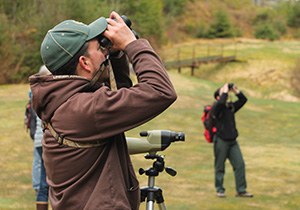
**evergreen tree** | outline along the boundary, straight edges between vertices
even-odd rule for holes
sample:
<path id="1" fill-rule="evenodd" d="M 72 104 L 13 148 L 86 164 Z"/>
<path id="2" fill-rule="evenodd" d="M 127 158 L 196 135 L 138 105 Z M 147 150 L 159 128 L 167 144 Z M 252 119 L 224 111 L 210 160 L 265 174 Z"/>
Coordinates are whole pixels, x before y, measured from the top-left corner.
<path id="1" fill-rule="evenodd" d="M 151 0 L 153 1 L 145 0 L 138 0 L 140 1 L 132 0 L 125 0 L 127 3 L 124 8 L 128 12 L 128 16 L 133 23 L 133 28 L 138 34 L 141 37 L 147 38 L 155 48 L 157 46 L 161 43 L 161 41 L 163 34 L 163 29 L 164 19 L 162 14 L 163 6 L 161 0 Z"/>
<path id="2" fill-rule="evenodd" d="M 221 38 L 232 37 L 233 35 L 232 30 L 232 26 L 230 21 L 229 20 L 228 15 L 227 13 L 223 11 L 220 11 L 216 13 L 216 16 L 215 23 L 212 23 L 208 31 L 208 37 L 211 38 Z"/>
<path id="3" fill-rule="evenodd" d="M 292 27 L 300 27 L 300 4 L 293 4 L 293 5 L 289 7 L 287 17 L 288 20 L 287 21 L 288 25 Z"/>

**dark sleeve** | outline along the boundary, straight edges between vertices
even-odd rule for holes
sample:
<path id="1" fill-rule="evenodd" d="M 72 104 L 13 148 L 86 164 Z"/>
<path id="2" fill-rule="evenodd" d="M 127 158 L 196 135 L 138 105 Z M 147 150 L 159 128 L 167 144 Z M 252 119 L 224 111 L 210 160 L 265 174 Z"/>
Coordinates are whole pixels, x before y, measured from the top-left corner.
<path id="1" fill-rule="evenodd" d="M 30 136 L 34 141 L 34 137 L 36 130 L 36 114 L 33 109 L 31 105 L 29 112 L 30 114 L 29 124 L 30 130 Z"/>
<path id="2" fill-rule="evenodd" d="M 225 108 L 225 104 L 228 96 L 228 93 L 223 93 L 218 101 L 213 105 L 212 110 L 212 117 L 214 117 L 214 118 L 220 115 L 221 111 Z"/>
<path id="3" fill-rule="evenodd" d="M 247 101 L 247 99 L 245 95 L 240 91 L 240 93 L 236 95 L 238 98 L 238 100 L 237 101 L 233 103 L 235 112 L 237 112 L 242 106 L 243 108 L 243 106 Z"/>
<path id="4" fill-rule="evenodd" d="M 111 60 L 112 67 L 114 72 L 115 79 L 117 84 L 117 88 L 119 89 L 123 87 L 124 87 L 128 88 L 132 86 L 132 82 L 130 78 L 130 73 L 129 62 L 126 54 L 122 52 L 121 53 L 120 57 L 118 56 L 111 56 L 110 60 Z"/>

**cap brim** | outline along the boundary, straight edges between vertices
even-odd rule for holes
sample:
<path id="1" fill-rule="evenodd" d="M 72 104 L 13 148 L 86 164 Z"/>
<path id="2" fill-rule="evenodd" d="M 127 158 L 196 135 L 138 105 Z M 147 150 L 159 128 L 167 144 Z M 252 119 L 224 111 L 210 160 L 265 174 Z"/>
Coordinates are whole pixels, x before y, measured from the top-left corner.
<path id="1" fill-rule="evenodd" d="M 96 37 L 105 31 L 107 27 L 107 22 L 105 18 L 104 17 L 100 17 L 100 18 L 96 20 L 87 26 L 90 28 L 89 34 L 86 40 L 87 40 L 87 41 Z"/>

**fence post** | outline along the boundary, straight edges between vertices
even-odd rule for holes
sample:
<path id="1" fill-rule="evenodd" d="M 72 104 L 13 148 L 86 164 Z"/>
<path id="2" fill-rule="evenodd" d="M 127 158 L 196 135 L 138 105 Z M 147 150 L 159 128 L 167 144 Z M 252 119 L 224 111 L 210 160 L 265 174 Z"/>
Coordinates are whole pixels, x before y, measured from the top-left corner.
<path id="1" fill-rule="evenodd" d="M 235 44 L 234 51 L 234 55 L 236 59 L 237 53 L 237 45 L 236 47 L 237 43 L 235 41 L 234 46 Z"/>
<path id="2" fill-rule="evenodd" d="M 207 45 L 207 57 L 211 56 L 210 55 L 210 45 Z"/>
<path id="3" fill-rule="evenodd" d="M 196 61 L 195 56 L 195 44 L 193 47 L 192 61 L 191 70 L 191 75 L 194 76 L 194 70 L 196 63 L 195 59 Z"/>
<path id="4" fill-rule="evenodd" d="M 178 60 L 178 73 L 181 73 L 180 58 L 180 46 L 178 49 L 178 56 L 177 54 Z"/>
<path id="5" fill-rule="evenodd" d="M 223 57 L 223 52 L 224 48 L 223 50 L 224 46 L 225 45 L 221 44 L 221 57 Z"/>

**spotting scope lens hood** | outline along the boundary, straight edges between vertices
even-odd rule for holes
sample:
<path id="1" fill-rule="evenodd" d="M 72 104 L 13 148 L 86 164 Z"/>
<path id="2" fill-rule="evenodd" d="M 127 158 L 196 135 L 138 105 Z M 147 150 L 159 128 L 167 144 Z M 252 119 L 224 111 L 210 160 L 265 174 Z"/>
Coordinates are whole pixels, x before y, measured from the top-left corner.
<path id="1" fill-rule="evenodd" d="M 143 137 L 147 137 L 147 139 L 137 138 L 133 138 L 127 137 L 126 139 L 129 151 L 130 154 L 134 154 L 150 152 L 162 151 L 166 149 L 172 142 L 181 141 L 185 141 L 185 134 L 182 132 L 175 132 L 167 130 L 153 130 L 149 131 L 144 131 L 140 132 L 140 136 Z"/>
<path id="2" fill-rule="evenodd" d="M 160 135 L 159 133 L 157 134 L 161 136 L 159 136 L 161 140 L 161 151 L 165 150 L 172 142 L 181 141 L 185 141 L 185 137 L 184 133 L 180 132 L 176 132 L 165 130 L 161 130 Z M 152 136 L 153 134 L 153 132 L 151 131 L 142 131 L 141 133 L 140 131 L 140 136 Z M 146 134 L 148 135 L 145 135 Z"/>

